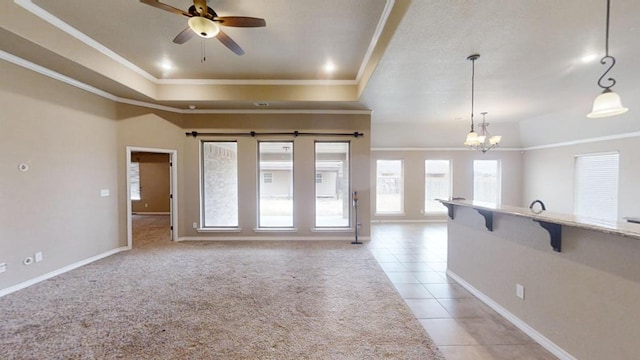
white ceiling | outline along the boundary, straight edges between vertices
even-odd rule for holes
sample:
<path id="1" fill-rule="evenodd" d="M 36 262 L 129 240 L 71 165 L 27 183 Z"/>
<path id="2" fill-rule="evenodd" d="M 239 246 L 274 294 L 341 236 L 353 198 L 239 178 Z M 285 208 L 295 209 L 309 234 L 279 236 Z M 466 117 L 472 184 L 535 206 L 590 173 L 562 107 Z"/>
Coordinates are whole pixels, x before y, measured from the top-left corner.
<path id="1" fill-rule="evenodd" d="M 468 55 L 478 53 L 482 56 L 476 63 L 476 120 L 484 110 L 492 122 L 518 122 L 541 118 L 584 118 L 599 91 L 597 80 L 606 68 L 595 60 L 584 64 L 581 59 L 588 54 L 604 55 L 605 0 L 326 0 L 210 0 L 209 5 L 220 15 L 263 17 L 268 25 L 263 28 L 223 28 L 247 53 L 238 57 L 214 39 L 202 41 L 197 37 L 182 45 L 173 44 L 171 39 L 186 26 L 186 17 L 166 12 L 132 0 L 17 0 L 0 5 L 0 47 L 5 51 L 110 93 L 117 97 L 184 110 L 193 103 L 199 109 L 224 111 L 256 109 L 254 102 L 267 101 L 269 110 L 371 110 L 373 124 L 456 123 L 463 127 L 468 123 L 470 108 L 471 62 L 466 60 Z M 640 56 L 640 0 L 612 0 L 610 51 L 619 61 L 610 74 L 619 82 L 614 89 L 626 99 L 639 96 L 640 72 L 636 61 Z M 192 3 L 188 0 L 165 0 L 167 4 L 186 10 Z M 337 65 L 337 71 L 330 76 L 320 69 L 329 59 Z M 160 66 L 164 60 L 174 65 L 172 70 L 163 72 Z M 207 60 L 201 63 L 201 52 L 204 45 Z"/>

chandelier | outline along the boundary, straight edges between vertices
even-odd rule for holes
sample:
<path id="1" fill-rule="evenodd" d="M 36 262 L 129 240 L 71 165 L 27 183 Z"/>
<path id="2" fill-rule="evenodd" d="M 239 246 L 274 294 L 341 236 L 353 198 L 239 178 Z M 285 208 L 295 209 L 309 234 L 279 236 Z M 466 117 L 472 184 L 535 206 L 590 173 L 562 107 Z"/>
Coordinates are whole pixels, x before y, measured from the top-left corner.
<path id="1" fill-rule="evenodd" d="M 471 131 L 467 134 L 466 141 L 463 143 L 470 148 L 485 153 L 489 150 L 499 146 L 501 140 L 501 136 L 492 136 L 488 130 L 489 123 L 486 123 L 485 118 L 487 112 L 482 112 L 483 118 L 482 124 L 480 124 L 480 135 L 474 131 L 474 101 L 475 79 L 475 61 L 481 56 L 478 54 L 474 54 L 467 57 L 467 60 L 472 60 L 472 75 L 471 108 Z"/>
<path id="2" fill-rule="evenodd" d="M 606 23 L 605 50 L 605 56 L 600 61 L 601 64 L 605 65 L 608 59 L 612 62 L 609 67 L 598 80 L 598 85 L 605 90 L 594 100 L 592 111 L 586 117 L 593 118 L 608 117 L 624 113 L 628 111 L 628 108 L 623 107 L 621 101 L 620 96 L 611 90 L 610 88 L 614 86 L 616 83 L 615 79 L 611 78 L 606 79 L 611 83 L 607 86 L 602 84 L 603 79 L 610 70 L 612 69 L 616 62 L 614 57 L 609 55 L 609 29 L 610 7 L 610 0 L 607 0 Z"/>

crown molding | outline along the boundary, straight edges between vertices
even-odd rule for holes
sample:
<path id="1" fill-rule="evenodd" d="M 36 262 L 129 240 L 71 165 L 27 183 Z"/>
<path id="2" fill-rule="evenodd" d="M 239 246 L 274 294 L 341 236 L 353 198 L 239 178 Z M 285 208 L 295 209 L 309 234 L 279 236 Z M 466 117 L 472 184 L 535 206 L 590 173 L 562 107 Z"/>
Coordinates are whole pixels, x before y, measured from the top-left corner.
<path id="1" fill-rule="evenodd" d="M 326 110 L 302 109 L 218 109 L 198 109 L 194 110 L 177 108 L 130 99 L 117 96 L 67 76 L 4 51 L 0 49 L 0 59 L 69 85 L 110 100 L 120 103 L 143 107 L 175 113 L 186 114 L 357 114 L 370 115 L 372 110 L 340 110 L 330 109 Z"/>

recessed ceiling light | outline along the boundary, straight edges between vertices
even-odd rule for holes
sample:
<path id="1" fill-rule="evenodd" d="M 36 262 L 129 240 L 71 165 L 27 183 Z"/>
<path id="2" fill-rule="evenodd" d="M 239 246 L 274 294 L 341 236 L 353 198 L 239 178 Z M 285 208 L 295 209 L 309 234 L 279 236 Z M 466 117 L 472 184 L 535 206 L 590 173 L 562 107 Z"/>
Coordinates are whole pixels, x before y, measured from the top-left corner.
<path id="1" fill-rule="evenodd" d="M 596 54 L 589 54 L 582 57 L 581 61 L 584 63 L 589 63 L 597 59 L 598 57 L 598 55 Z"/>
<path id="2" fill-rule="evenodd" d="M 173 67 L 171 63 L 168 61 L 166 60 L 161 63 L 161 68 L 164 70 L 171 70 Z"/>
<path id="3" fill-rule="evenodd" d="M 324 71 L 328 73 L 331 73 L 335 71 L 336 67 L 334 63 L 330 61 L 326 61 L 328 62 L 324 65 Z"/>

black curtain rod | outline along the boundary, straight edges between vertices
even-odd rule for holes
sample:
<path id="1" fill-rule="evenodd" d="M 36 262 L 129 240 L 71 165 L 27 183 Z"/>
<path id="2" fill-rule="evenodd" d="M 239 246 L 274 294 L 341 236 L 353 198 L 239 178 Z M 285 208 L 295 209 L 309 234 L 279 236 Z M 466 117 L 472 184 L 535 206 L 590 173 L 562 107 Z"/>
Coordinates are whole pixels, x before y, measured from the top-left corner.
<path id="1" fill-rule="evenodd" d="M 199 136 L 250 136 L 252 137 L 264 135 L 286 136 L 287 135 L 296 137 L 299 136 L 352 136 L 356 138 L 365 136 L 364 134 L 359 132 L 347 133 L 324 133 L 302 132 L 297 131 L 289 132 L 257 132 L 253 131 L 245 133 L 202 133 L 195 131 L 190 132 L 185 133 L 187 137 L 192 136 L 195 138 Z"/>

